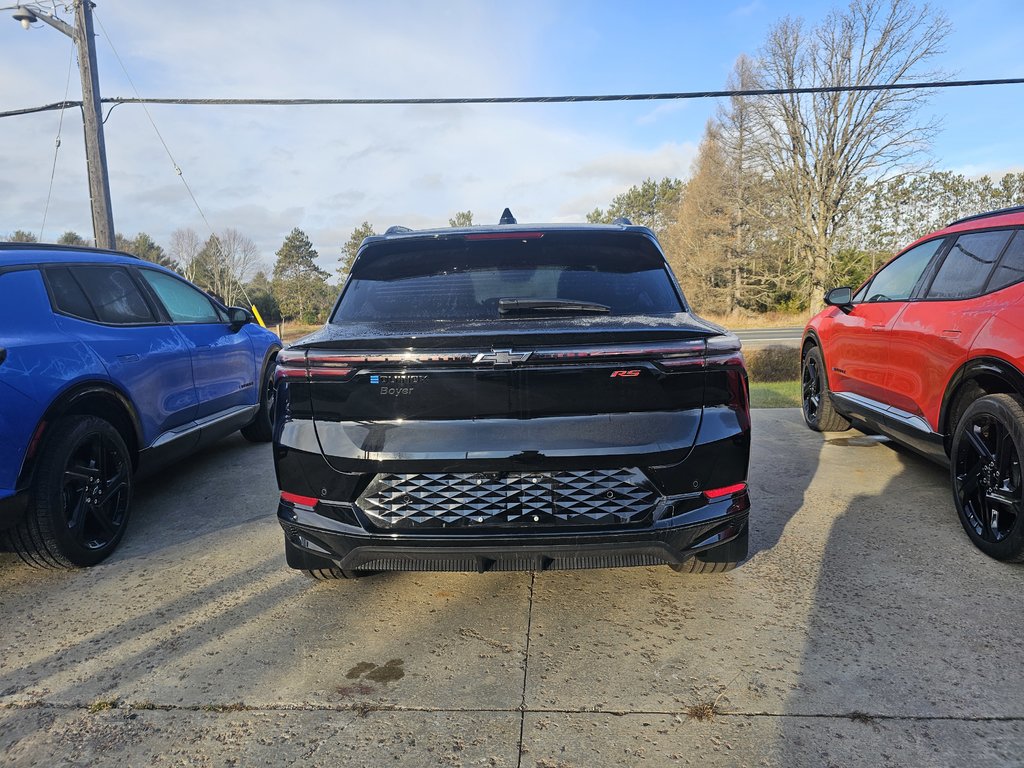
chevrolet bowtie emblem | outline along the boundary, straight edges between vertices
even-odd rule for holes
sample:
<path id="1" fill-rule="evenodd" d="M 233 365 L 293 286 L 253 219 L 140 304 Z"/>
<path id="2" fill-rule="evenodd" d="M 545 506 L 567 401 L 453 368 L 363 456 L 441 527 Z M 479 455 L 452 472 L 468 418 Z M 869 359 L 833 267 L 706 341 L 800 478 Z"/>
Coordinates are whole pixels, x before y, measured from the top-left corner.
<path id="1" fill-rule="evenodd" d="M 514 352 L 510 349 L 495 349 L 490 352 L 480 353 L 473 360 L 474 364 L 492 364 L 496 367 L 501 366 L 510 366 L 516 363 L 520 363 L 524 362 L 531 356 L 532 352 Z"/>

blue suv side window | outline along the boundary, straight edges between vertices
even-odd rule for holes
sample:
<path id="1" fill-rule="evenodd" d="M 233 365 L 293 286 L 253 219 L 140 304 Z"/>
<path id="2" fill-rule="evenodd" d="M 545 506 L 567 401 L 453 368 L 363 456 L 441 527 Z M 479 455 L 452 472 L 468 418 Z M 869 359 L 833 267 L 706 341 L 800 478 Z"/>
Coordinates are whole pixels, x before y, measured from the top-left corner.
<path id="1" fill-rule="evenodd" d="M 177 323 L 216 323 L 225 321 L 207 296 L 186 283 L 170 275 L 145 268 L 141 273 L 163 304 L 172 320 Z"/>
<path id="2" fill-rule="evenodd" d="M 156 322 L 156 318 L 135 282 L 125 268 L 113 266 L 73 266 L 75 267 L 47 268 L 46 272 L 57 310 L 76 317 L 108 324 L 121 325 L 150 324 Z"/>

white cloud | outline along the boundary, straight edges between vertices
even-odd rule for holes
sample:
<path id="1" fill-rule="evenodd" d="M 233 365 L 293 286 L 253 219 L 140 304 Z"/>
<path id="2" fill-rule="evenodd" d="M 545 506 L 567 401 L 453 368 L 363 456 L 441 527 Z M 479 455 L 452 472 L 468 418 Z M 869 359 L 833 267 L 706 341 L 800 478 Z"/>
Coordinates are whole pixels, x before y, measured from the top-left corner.
<path id="1" fill-rule="evenodd" d="M 293 226 L 305 229 L 331 269 L 350 230 L 366 219 L 381 230 L 394 223 L 416 226 L 442 226 L 455 211 L 471 209 L 477 222 L 495 221 L 506 205 L 523 221 L 583 220 L 587 212 L 645 177 L 686 176 L 696 147 L 691 143 L 636 144 L 602 124 L 572 119 L 575 106 L 496 106 L 442 107 L 218 107 L 150 106 L 150 113 L 214 230 L 233 227 L 253 238 L 268 261 Z M 97 11 L 141 93 L 152 96 L 436 96 L 528 92 L 544 75 L 533 70 L 545 5 L 527 2 L 511 15 L 506 6 L 392 3 L 390 7 L 310 1 L 299 6 L 262 2 L 246 6 L 190 2 L 154 4 L 106 0 Z M 143 230 L 165 245 L 173 229 L 189 225 L 205 237 L 207 229 L 141 107 L 127 104 L 115 109 L 105 125 L 116 228 L 130 235 Z M 0 147 L 0 232 L 21 228 L 38 229 L 49 179 L 57 114 L 3 119 Z M 54 31 L 33 30 L 22 39 L 13 31 L 0 47 L 0 104 L 19 106 L 63 99 L 66 47 Z M 54 197 L 45 235 L 52 239 L 68 228 L 91 233 L 79 113 L 67 111 Z M 130 95 L 130 89 L 100 32 L 100 66 L 104 95 Z M 636 107 L 607 105 L 605 114 Z M 70 98 L 80 97 L 75 76 Z"/>

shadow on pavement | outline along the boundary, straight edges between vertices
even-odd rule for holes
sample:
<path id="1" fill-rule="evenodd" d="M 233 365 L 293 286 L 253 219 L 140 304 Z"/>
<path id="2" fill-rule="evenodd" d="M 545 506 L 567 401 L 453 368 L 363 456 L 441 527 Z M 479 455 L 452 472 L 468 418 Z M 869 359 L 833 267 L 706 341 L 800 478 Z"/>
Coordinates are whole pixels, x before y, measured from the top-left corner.
<path id="1" fill-rule="evenodd" d="M 853 431 L 829 437 L 821 462 L 842 464 L 845 451 L 876 451 L 879 473 L 849 477 L 850 487 L 861 489 L 831 521 L 825 535 L 806 555 L 817 562 L 797 683 L 786 703 L 777 763 L 786 766 L 855 765 L 890 766 L 1019 765 L 1024 743 L 1024 723 L 999 720 L 1024 716 L 1019 671 L 1024 665 L 1024 613 L 1009 606 L 1017 604 L 1024 568 L 991 560 L 973 547 L 961 528 L 951 497 L 947 470 L 912 453 Z"/>

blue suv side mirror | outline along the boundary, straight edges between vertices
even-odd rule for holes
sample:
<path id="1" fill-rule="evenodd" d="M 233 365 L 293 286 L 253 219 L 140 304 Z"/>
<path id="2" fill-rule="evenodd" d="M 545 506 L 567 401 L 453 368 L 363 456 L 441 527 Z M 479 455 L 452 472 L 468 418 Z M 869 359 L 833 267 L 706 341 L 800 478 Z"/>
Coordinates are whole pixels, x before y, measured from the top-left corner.
<path id="1" fill-rule="evenodd" d="M 253 322 L 254 318 L 250 311 L 241 307 L 228 307 L 229 324 L 232 331 L 236 331 L 246 324 Z"/>

